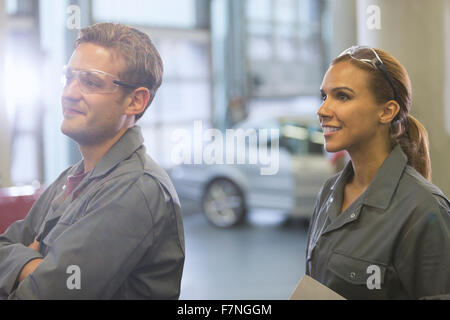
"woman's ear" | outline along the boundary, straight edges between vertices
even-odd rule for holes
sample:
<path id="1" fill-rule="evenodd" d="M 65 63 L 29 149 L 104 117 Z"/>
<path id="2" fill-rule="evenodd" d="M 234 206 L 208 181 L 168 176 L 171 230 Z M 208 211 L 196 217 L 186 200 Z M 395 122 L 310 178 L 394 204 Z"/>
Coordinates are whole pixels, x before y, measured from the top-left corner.
<path id="1" fill-rule="evenodd" d="M 125 114 L 130 115 L 136 115 L 141 113 L 144 112 L 150 98 L 150 94 L 148 89 L 144 87 L 140 87 L 134 91 L 130 97 L 131 98 L 129 103 L 125 111 Z"/>
<path id="2" fill-rule="evenodd" d="M 400 107 L 397 101 L 393 100 L 391 100 L 386 103 L 383 106 L 382 112 L 380 114 L 380 122 L 384 124 L 388 124 L 393 121 L 394 118 L 396 117 L 400 110 Z"/>

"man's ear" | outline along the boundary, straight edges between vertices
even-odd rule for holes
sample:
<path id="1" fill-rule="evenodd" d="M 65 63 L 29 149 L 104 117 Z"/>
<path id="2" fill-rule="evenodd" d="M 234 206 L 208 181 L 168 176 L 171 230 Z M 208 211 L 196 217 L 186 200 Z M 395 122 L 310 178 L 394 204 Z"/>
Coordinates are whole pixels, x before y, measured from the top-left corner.
<path id="1" fill-rule="evenodd" d="M 126 116 L 127 115 L 136 115 L 141 113 L 144 112 L 150 98 L 150 93 L 148 89 L 149 88 L 141 87 L 139 88 L 134 90 L 132 94 L 131 94 L 129 98 L 129 102 L 125 111 Z"/>
<path id="2" fill-rule="evenodd" d="M 393 121 L 394 118 L 396 117 L 400 110 L 400 107 L 397 101 L 393 100 L 391 100 L 386 103 L 383 106 L 382 112 L 380 114 L 380 122 L 384 124 L 388 124 Z"/>

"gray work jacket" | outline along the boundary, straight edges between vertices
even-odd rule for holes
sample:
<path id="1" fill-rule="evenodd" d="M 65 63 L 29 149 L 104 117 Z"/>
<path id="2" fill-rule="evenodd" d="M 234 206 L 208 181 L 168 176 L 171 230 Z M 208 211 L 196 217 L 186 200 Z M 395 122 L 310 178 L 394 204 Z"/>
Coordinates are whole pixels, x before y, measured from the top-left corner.
<path id="1" fill-rule="evenodd" d="M 184 246 L 184 235 L 179 198 L 166 172 L 147 155 L 140 129 L 136 126 L 127 131 L 99 162 L 93 170 L 87 174 L 75 190 L 66 199 L 64 192 L 67 177 L 84 171 L 83 161 L 68 169 L 46 190 L 33 206 L 25 219 L 14 223 L 0 237 L 0 298 L 21 299 L 178 299 L 185 255 Z M 16 280 L 24 265 L 36 258 L 44 258 L 37 269 L 18 285 Z M 27 247 L 37 238 L 40 243 L 39 253 Z"/>
<path id="2" fill-rule="evenodd" d="M 352 165 L 350 161 L 343 171 L 326 182 L 319 193 L 309 230 L 306 254 L 306 273 L 338 293 L 348 299 L 413 299 L 450 294 L 450 203 L 440 190 L 421 176 L 417 171 L 407 165 L 407 158 L 398 144 L 379 169 L 370 185 L 362 195 L 342 213 L 340 214 L 345 184 L 353 174 Z"/>

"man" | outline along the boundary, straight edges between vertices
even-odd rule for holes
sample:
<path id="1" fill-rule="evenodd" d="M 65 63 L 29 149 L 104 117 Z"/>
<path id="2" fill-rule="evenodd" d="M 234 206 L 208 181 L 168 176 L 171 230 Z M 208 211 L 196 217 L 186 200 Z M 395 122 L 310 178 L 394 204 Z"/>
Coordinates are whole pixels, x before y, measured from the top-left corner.
<path id="1" fill-rule="evenodd" d="M 163 70 L 161 58 L 148 36 L 138 30 L 121 25 L 102 23 L 83 29 L 76 43 L 76 48 L 64 72 L 66 82 L 62 96 L 62 107 L 64 118 L 61 131 L 78 143 L 83 158 L 81 162 L 63 172 L 37 201 L 25 219 L 14 223 L 0 238 L 0 297 L 14 299 L 178 299 L 184 260 L 184 236 L 178 196 L 168 176 L 146 153 L 140 129 L 134 124 L 143 114 L 153 99 L 161 83 Z"/>

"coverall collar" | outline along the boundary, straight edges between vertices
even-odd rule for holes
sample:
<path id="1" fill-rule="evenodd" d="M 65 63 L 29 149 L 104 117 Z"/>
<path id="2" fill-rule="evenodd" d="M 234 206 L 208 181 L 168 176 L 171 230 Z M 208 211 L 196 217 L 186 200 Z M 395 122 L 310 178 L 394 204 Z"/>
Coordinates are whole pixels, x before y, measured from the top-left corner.
<path id="1" fill-rule="evenodd" d="M 102 158 L 88 176 L 89 179 L 97 178 L 106 174 L 118 164 L 129 157 L 144 143 L 144 139 L 141 132 L 141 128 L 138 126 L 134 126 L 126 131 L 124 134 L 111 148 Z"/>
<path id="2" fill-rule="evenodd" d="M 365 196 L 362 204 L 382 209 L 387 209 L 391 201 L 404 170 L 406 168 L 408 160 L 401 147 L 398 143 L 383 163 L 378 170 L 365 193 Z M 353 169 L 352 162 L 349 161 L 335 182 L 331 187 L 332 190 L 336 190 L 341 183 L 343 187 L 350 176 L 354 174 Z"/>

